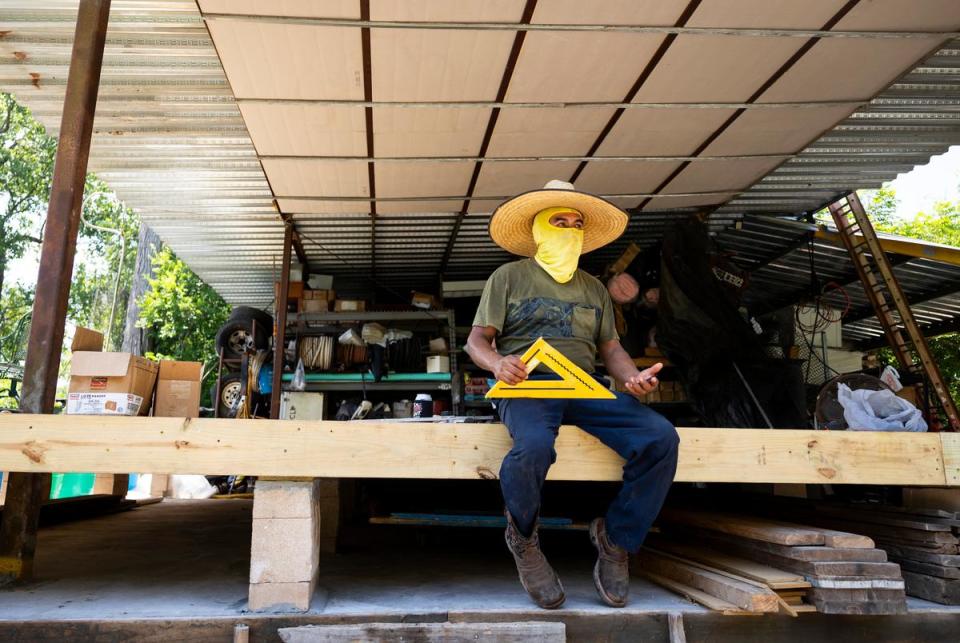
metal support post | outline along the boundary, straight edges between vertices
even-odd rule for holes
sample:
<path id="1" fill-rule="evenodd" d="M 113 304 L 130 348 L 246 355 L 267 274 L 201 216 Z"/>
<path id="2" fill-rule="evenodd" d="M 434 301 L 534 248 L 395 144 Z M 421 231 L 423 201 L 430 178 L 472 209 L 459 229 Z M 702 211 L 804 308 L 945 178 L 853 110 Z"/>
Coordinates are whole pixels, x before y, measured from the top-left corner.
<path id="1" fill-rule="evenodd" d="M 66 315 L 98 89 L 111 0 L 80 0 L 48 210 L 33 309 L 32 323 L 26 357 L 20 409 L 28 413 L 53 413 Z M 17 580 L 28 580 L 32 575 L 40 506 L 49 494 L 50 474 L 11 473 L 0 536 L 0 584 Z"/>
<path id="2" fill-rule="evenodd" d="M 293 222 L 285 221 L 283 249 L 279 290 L 276 294 L 276 308 L 274 338 L 273 370 L 271 400 L 271 419 L 279 419 L 282 376 L 289 292 L 293 230 Z"/>

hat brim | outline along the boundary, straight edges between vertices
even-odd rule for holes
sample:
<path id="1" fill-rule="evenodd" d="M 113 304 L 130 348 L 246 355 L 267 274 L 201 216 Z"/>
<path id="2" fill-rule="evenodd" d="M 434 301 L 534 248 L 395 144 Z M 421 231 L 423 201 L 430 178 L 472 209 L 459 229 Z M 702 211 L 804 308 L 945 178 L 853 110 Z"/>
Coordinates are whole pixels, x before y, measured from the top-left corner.
<path id="1" fill-rule="evenodd" d="M 533 221 L 537 213 L 544 209 L 552 207 L 568 207 L 579 211 L 583 218 L 584 239 L 582 253 L 587 253 L 610 243 L 620 237 L 626 228 L 629 217 L 622 209 L 601 197 L 577 191 L 560 189 L 541 189 L 520 194 L 501 204 L 492 214 L 489 225 L 489 234 L 495 243 L 513 254 L 530 257 L 535 255 L 537 250 L 532 231 Z"/>

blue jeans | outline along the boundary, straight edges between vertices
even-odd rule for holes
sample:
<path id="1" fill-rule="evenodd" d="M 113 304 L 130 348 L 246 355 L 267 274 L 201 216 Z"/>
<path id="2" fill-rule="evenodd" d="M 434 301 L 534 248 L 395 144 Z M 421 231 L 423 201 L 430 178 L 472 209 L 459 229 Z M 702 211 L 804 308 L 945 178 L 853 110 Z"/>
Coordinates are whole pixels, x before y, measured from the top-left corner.
<path id="1" fill-rule="evenodd" d="M 539 513 L 542 487 L 549 468 L 556 459 L 554 444 L 560 424 L 576 425 L 618 453 L 625 461 L 622 488 L 607 510 L 605 518 L 608 537 L 615 544 L 631 552 L 639 549 L 668 492 L 676 472 L 679 437 L 673 425 L 665 418 L 629 395 L 617 393 L 616 400 L 581 399 L 503 399 L 497 401 L 497 408 L 514 441 L 514 446 L 504 459 L 500 471 L 501 488 L 506 506 L 520 531 L 526 535 L 530 534 Z"/>

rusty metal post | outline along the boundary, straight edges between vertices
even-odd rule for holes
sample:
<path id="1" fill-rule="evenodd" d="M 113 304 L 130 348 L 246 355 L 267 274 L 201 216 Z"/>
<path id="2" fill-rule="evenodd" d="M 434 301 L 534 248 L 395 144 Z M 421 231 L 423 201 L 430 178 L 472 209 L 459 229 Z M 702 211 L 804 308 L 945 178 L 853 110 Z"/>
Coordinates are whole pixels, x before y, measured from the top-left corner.
<path id="1" fill-rule="evenodd" d="M 276 294 L 276 308 L 274 338 L 274 351 L 271 400 L 271 419 L 279 419 L 282 376 L 289 291 L 291 263 L 291 253 L 293 237 L 293 222 L 285 221 L 283 249 L 279 290 Z"/>
<path id="2" fill-rule="evenodd" d="M 20 410 L 30 413 L 53 413 L 66 315 L 101 68 L 111 0 L 80 0 L 48 211 L 45 227 L 22 389 Z M 0 534 L 0 584 L 16 580 L 28 580 L 32 573 L 40 506 L 49 494 L 50 474 L 11 473 Z"/>

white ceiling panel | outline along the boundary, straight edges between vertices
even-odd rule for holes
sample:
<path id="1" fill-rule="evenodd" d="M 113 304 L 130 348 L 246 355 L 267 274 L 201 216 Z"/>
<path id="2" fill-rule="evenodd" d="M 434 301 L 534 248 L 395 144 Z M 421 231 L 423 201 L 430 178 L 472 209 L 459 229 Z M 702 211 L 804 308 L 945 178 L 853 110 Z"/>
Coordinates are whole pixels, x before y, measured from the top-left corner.
<path id="1" fill-rule="evenodd" d="M 266 158 L 261 162 L 274 193 L 278 197 L 293 196 L 340 197 L 362 197 L 369 196 L 368 163 L 364 161 L 350 161 L 314 159 L 274 159 Z"/>
<path id="2" fill-rule="evenodd" d="M 597 151 L 598 156 L 683 156 L 692 154 L 714 131 L 734 113 L 733 109 L 652 109 L 626 109 L 623 114 Z"/>
<path id="3" fill-rule="evenodd" d="M 895 31 L 911 30 L 922 31 L 955 31 L 960 29 L 960 3 L 955 0 L 913 0 L 906 4 L 901 0 L 871 0 L 867 2 L 860 2 L 836 25 L 835 29 Z"/>
<path id="4" fill-rule="evenodd" d="M 810 142 L 854 111 L 858 104 L 853 103 L 828 107 L 810 107 L 791 109 L 750 109 L 743 113 L 718 137 L 702 152 L 706 156 L 725 156 L 751 154 L 791 154 L 799 151 Z"/>
<path id="5" fill-rule="evenodd" d="M 479 154 L 482 139 L 490 118 L 491 108 L 411 107 L 376 106 L 373 110 L 375 156 L 380 157 L 463 156 L 475 156 Z"/>
<path id="6" fill-rule="evenodd" d="M 804 43 L 804 39 L 792 38 L 691 35 L 682 35 L 677 37 L 636 95 L 633 102 L 744 102 L 761 87 Z"/>
<path id="7" fill-rule="evenodd" d="M 241 103 L 240 108 L 251 137 L 260 155 L 327 156 L 366 156 L 366 132 L 364 111 L 363 107 L 294 103 Z"/>
<path id="8" fill-rule="evenodd" d="M 218 18 L 207 23 L 234 94 L 238 98 L 336 99 L 345 100 L 363 100 L 363 78 L 360 30 L 355 28 L 289 24 Z"/>
<path id="9" fill-rule="evenodd" d="M 940 37 L 932 36 L 928 38 L 891 39 L 869 39 L 847 38 L 821 39 L 759 98 L 759 102 L 839 100 L 866 100 L 880 91 L 901 74 L 902 70 L 911 66 L 931 52 L 941 41 Z"/>
<path id="10" fill-rule="evenodd" d="M 540 101 L 619 101 L 623 99 L 665 37 L 658 34 L 574 32 L 570 31 L 560 32 L 535 31 L 527 33 L 506 96 L 508 101 L 517 102 Z"/>
<path id="11" fill-rule="evenodd" d="M 723 27 L 789 29 L 819 29 L 825 24 L 846 4 L 848 0 L 745 0 L 708 0 L 699 4 L 687 24 L 690 27 Z"/>
<path id="12" fill-rule="evenodd" d="M 463 200 L 426 200 L 422 201 L 377 201 L 377 214 L 387 218 L 394 216 L 405 215 L 449 213 L 454 216 L 462 210 Z"/>
<path id="13" fill-rule="evenodd" d="M 425 197 L 456 196 L 466 193 L 474 167 L 474 162 L 430 162 L 412 161 L 408 162 L 390 161 L 380 161 L 375 164 L 376 192 L 377 198 L 396 197 Z"/>
<path id="14" fill-rule="evenodd" d="M 467 219 L 468 222 L 472 218 L 488 216 L 504 201 L 501 199 L 471 199 L 468 208 L 468 214 L 470 215 Z M 537 189 L 535 187 L 529 189 Z"/>
<path id="15" fill-rule="evenodd" d="M 379 101 L 490 101 L 496 97 L 514 36 L 512 32 L 500 31 L 433 29 L 385 29 L 371 29 L 371 59 L 373 99 Z"/>
<path id="16" fill-rule="evenodd" d="M 260 15 L 350 19 L 360 19 L 360 4 L 358 0 L 324 0 L 320 3 L 315 0 L 271 0 L 267 2 L 260 0 L 197 0 L 201 10 L 205 13 L 244 15 Z"/>
<path id="17" fill-rule="evenodd" d="M 714 205 L 725 202 L 737 194 L 735 193 L 727 193 L 723 194 L 704 195 L 684 196 L 660 196 L 652 197 L 642 210 L 644 211 L 671 209 Z"/>
<path id="18" fill-rule="evenodd" d="M 277 198 L 278 206 L 282 212 L 289 213 L 314 214 L 343 214 L 357 213 L 368 214 L 370 210 L 370 201 L 320 201 L 304 199 Z"/>
<path id="19" fill-rule="evenodd" d="M 663 194 L 738 190 L 747 188 L 781 163 L 782 159 L 726 159 L 709 161 L 693 161 L 662 190 Z"/>
<path id="20" fill-rule="evenodd" d="M 591 161 L 577 179 L 576 187 L 587 192 L 599 195 L 635 194 L 649 194 L 672 173 L 681 164 L 677 162 L 632 161 Z"/>
<path id="21" fill-rule="evenodd" d="M 613 114 L 615 110 L 589 107 L 572 108 L 502 108 L 487 150 L 487 155 L 493 157 L 530 156 L 581 156 L 587 153 L 601 131 Z"/>
<path id="22" fill-rule="evenodd" d="M 526 0 L 493 0 L 471 1 L 431 0 L 370 0 L 370 9 L 371 19 L 377 21 L 447 22 L 520 22 Z M 360 0 L 353 0 L 356 4 Z"/>
<path id="23" fill-rule="evenodd" d="M 538 0 L 533 16 L 532 22 L 536 24 L 591 24 L 669 26 L 674 25 L 688 4 L 688 0 L 606 0 L 589 3 L 589 11 L 582 0 Z"/>
<path id="24" fill-rule="evenodd" d="M 478 197 L 491 196 L 507 196 L 541 188 L 552 179 L 568 180 L 579 164 L 577 161 L 504 161 L 483 163 L 474 193 Z"/>

